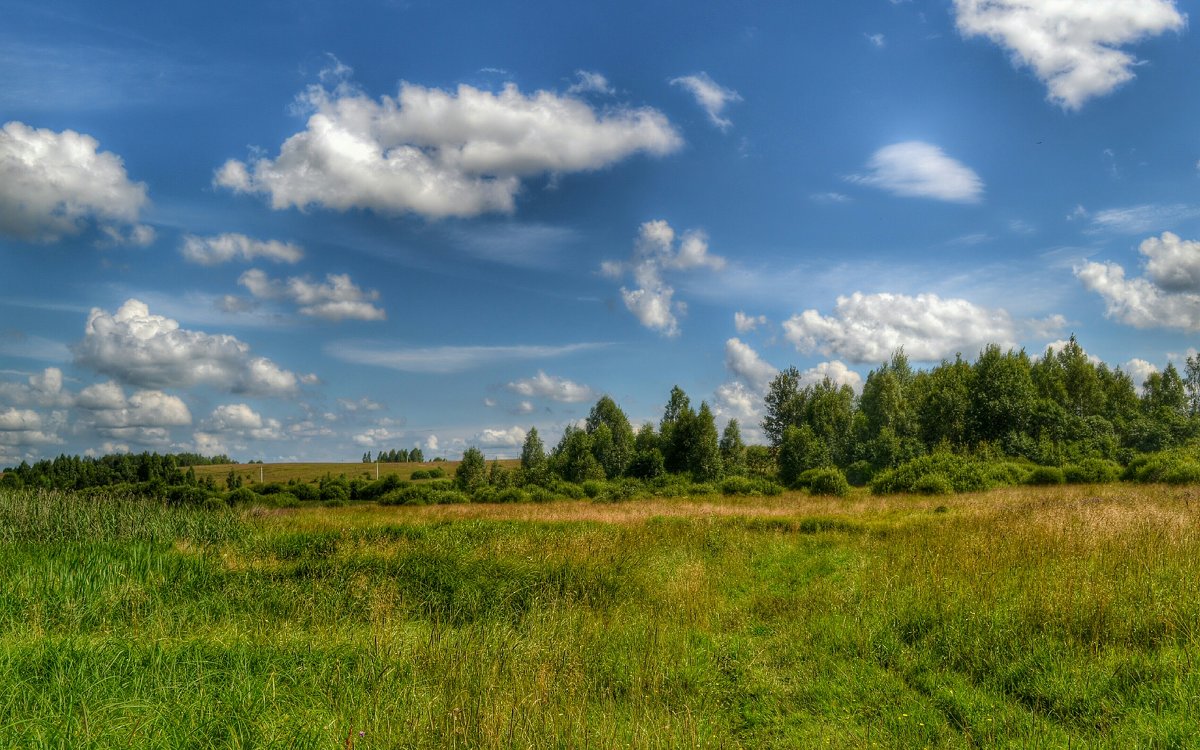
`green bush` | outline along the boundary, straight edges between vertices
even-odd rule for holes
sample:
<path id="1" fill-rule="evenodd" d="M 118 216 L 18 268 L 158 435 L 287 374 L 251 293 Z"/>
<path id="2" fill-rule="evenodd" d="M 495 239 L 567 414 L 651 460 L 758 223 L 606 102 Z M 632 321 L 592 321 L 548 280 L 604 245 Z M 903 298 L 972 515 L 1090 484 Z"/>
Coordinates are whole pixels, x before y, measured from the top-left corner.
<path id="1" fill-rule="evenodd" d="M 897 467 L 880 472 L 871 480 L 870 487 L 873 494 L 912 493 L 921 492 L 917 484 L 927 475 L 938 474 L 948 481 L 955 492 L 978 492 L 1011 483 L 1008 479 L 1015 474 L 1012 466 L 1005 466 L 1003 461 L 989 470 L 987 461 L 948 453 L 935 453 L 906 462 Z"/>
<path id="2" fill-rule="evenodd" d="M 350 489 L 347 484 L 335 481 L 326 483 L 320 488 L 319 496 L 321 500 L 326 502 L 333 501 L 348 502 L 350 498 Z"/>
<path id="3" fill-rule="evenodd" d="M 833 467 L 826 467 L 814 469 L 804 472 L 801 476 L 805 478 L 806 485 L 812 495 L 845 497 L 850 491 L 850 485 L 842 471 Z"/>
<path id="4" fill-rule="evenodd" d="M 241 505 L 252 504 L 260 501 L 260 496 L 252 490 L 243 486 L 229 492 L 226 498 L 226 502 L 230 505 Z"/>
<path id="5" fill-rule="evenodd" d="M 383 505 L 425 505 L 431 503 L 431 496 L 434 491 L 427 485 L 405 485 L 386 494 L 379 498 L 378 502 Z"/>
<path id="6" fill-rule="evenodd" d="M 410 480 L 423 480 L 431 478 L 431 472 L 427 470 L 419 469 L 412 472 L 410 476 Z"/>
<path id="7" fill-rule="evenodd" d="M 304 501 L 314 501 L 320 499 L 320 492 L 317 486 L 307 483 L 300 482 L 289 486 L 287 491 L 299 500 Z"/>
<path id="8" fill-rule="evenodd" d="M 1184 484 L 1200 482 L 1200 462 L 1192 451 L 1185 449 L 1174 449 L 1136 456 L 1128 465 L 1123 475 L 1124 479 L 1141 483 L 1153 483 Z"/>
<path id="9" fill-rule="evenodd" d="M 515 503 L 528 502 L 530 498 L 528 494 L 520 488 L 514 487 L 507 487 L 498 491 L 492 501 L 499 503 Z"/>
<path id="10" fill-rule="evenodd" d="M 1119 479 L 1122 471 L 1120 465 L 1113 461 L 1101 458 L 1089 458 L 1081 461 L 1077 464 L 1068 465 L 1063 469 L 1066 482 L 1073 484 L 1101 484 L 1114 482 Z"/>
<path id="11" fill-rule="evenodd" d="M 581 486 L 584 494 L 591 499 L 595 499 L 606 493 L 606 483 L 598 480 L 590 480 L 583 482 Z"/>
<path id="12" fill-rule="evenodd" d="M 544 487 L 532 485 L 525 488 L 530 500 L 537 503 L 553 501 L 559 498 L 554 492 Z"/>
<path id="13" fill-rule="evenodd" d="M 550 490 L 555 497 L 559 497 L 578 500 L 584 498 L 585 494 L 583 488 L 574 483 L 559 480 L 554 482 Z"/>
<path id="14" fill-rule="evenodd" d="M 429 500 L 434 504 L 464 504 L 472 501 L 465 493 L 452 489 L 446 489 L 444 490 L 436 490 L 430 493 Z"/>
<path id="15" fill-rule="evenodd" d="M 913 487 L 914 492 L 924 495 L 952 495 L 955 491 L 952 483 L 945 475 L 935 472 L 922 475 L 916 482 Z"/>
<path id="16" fill-rule="evenodd" d="M 1038 466 L 1033 469 L 1026 478 L 1025 483 L 1029 485 L 1060 485 L 1066 482 L 1065 475 L 1063 469 L 1053 466 Z"/>

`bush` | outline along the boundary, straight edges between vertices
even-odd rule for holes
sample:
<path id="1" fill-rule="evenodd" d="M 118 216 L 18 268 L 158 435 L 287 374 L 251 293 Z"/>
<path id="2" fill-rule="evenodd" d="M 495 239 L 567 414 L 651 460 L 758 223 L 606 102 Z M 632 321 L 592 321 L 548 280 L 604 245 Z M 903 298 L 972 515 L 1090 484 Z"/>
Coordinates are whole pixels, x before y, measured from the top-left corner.
<path id="1" fill-rule="evenodd" d="M 1090 458 L 1082 460 L 1078 463 L 1064 467 L 1064 475 L 1067 482 L 1073 484 L 1096 484 L 1111 483 L 1117 481 L 1120 477 L 1122 469 L 1116 462 L 1101 458 Z"/>
<path id="2" fill-rule="evenodd" d="M 1031 485 L 1059 485 L 1064 484 L 1066 480 L 1063 469 L 1052 466 L 1038 466 L 1033 469 L 1026 478 L 1025 483 Z"/>
<path id="3" fill-rule="evenodd" d="M 431 478 L 431 472 L 427 470 L 419 469 L 412 472 L 410 476 L 410 480 L 423 480 Z"/>
<path id="4" fill-rule="evenodd" d="M 314 501 L 320 499 L 320 491 L 315 485 L 306 483 L 297 483 L 288 487 L 288 491 L 299 500 L 304 501 Z"/>
<path id="5" fill-rule="evenodd" d="M 916 482 L 913 487 L 914 492 L 925 495 L 951 495 L 955 492 L 953 484 L 947 477 L 942 474 L 934 472 L 921 476 Z"/>
<path id="6" fill-rule="evenodd" d="M 530 501 L 539 503 L 552 501 L 558 499 L 559 496 L 549 489 L 540 486 L 534 485 L 526 488 Z"/>
<path id="7" fill-rule="evenodd" d="M 1141 483 L 1152 483 L 1159 482 L 1173 484 L 1183 484 L 1200 482 L 1200 463 L 1192 453 L 1184 448 L 1136 456 L 1128 466 L 1123 474 L 1124 479 Z"/>
<path id="8" fill-rule="evenodd" d="M 447 476 L 446 471 L 441 467 L 435 467 L 427 471 L 428 478 L 433 479 L 439 479 L 443 478 Z"/>
<path id="9" fill-rule="evenodd" d="M 433 492 L 428 485 L 405 485 L 386 494 L 379 498 L 378 502 L 383 505 L 424 505 L 430 503 Z"/>
<path id="10" fill-rule="evenodd" d="M 874 474 L 874 469 L 870 462 L 865 460 L 860 460 L 851 464 L 846 470 L 847 481 L 853 486 L 860 487 L 866 486 L 870 481 Z"/>
<path id="11" fill-rule="evenodd" d="M 333 501 L 348 502 L 350 498 L 350 490 L 348 485 L 344 483 L 334 481 L 326 483 L 320 488 L 319 495 L 320 499 L 326 502 Z"/>
<path id="12" fill-rule="evenodd" d="M 843 497 L 849 494 L 850 486 L 844 474 L 839 469 L 830 467 L 807 470 L 802 475 L 811 494 L 822 496 L 832 496 Z"/>
<path id="13" fill-rule="evenodd" d="M 585 495 L 583 488 L 576 484 L 560 480 L 554 483 L 550 489 L 554 496 L 570 499 L 583 499 Z"/>
<path id="14" fill-rule="evenodd" d="M 515 503 L 528 502 L 530 498 L 528 494 L 520 488 L 514 487 L 507 487 L 496 492 L 493 502 L 502 503 Z"/>
<path id="15" fill-rule="evenodd" d="M 873 494 L 910 493 L 919 493 L 918 484 L 926 475 L 938 474 L 949 482 L 954 492 L 973 492 L 987 490 L 1009 482 L 1004 481 L 1011 471 L 1011 467 L 988 469 L 987 462 L 949 453 L 937 453 L 921 457 L 876 474 L 869 485 Z"/>
<path id="16" fill-rule="evenodd" d="M 464 493 L 460 491 L 452 489 L 438 490 L 430 492 L 429 499 L 433 504 L 463 504 L 471 502 L 470 498 Z"/>
<path id="17" fill-rule="evenodd" d="M 584 481 L 581 486 L 584 494 L 591 499 L 596 499 L 606 492 L 606 488 L 605 483 L 597 480 Z"/>
<path id="18" fill-rule="evenodd" d="M 226 498 L 226 502 L 230 505 L 239 505 L 256 503 L 260 501 L 260 496 L 252 490 L 243 486 L 229 492 Z"/>
<path id="19" fill-rule="evenodd" d="M 751 495 L 755 494 L 755 482 L 748 477 L 738 476 L 731 476 L 722 481 L 721 486 L 721 492 L 725 495 Z"/>

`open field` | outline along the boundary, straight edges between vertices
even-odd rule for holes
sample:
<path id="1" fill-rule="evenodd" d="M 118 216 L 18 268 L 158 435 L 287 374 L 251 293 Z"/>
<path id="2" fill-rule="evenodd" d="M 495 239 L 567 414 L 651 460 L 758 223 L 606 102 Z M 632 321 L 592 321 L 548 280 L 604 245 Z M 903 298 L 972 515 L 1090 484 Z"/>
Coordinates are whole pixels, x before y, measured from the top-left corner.
<path id="1" fill-rule="evenodd" d="M 198 478 L 210 476 L 222 483 L 232 469 L 248 484 L 260 482 L 287 482 L 291 480 L 310 482 L 328 476 L 344 476 L 348 479 L 375 479 L 377 467 L 379 477 L 395 474 L 404 479 L 410 478 L 412 472 L 421 469 L 428 470 L 439 466 L 451 477 L 458 462 L 438 462 L 417 463 L 363 463 L 359 462 L 325 463 L 227 464 L 193 467 Z M 502 461 L 503 466 L 519 465 L 519 461 Z"/>
<path id="2" fill-rule="evenodd" d="M 405 507 L 375 506 L 207 512 L 128 502 L 81 503 L 66 494 L 0 493 L 0 745 L 16 747 L 428 747 L 1195 747 L 1200 740 L 1200 490 L 1108 485 L 1045 489 L 1024 488 L 940 498 L 852 496 L 841 501 L 794 494 L 768 498 Z"/>

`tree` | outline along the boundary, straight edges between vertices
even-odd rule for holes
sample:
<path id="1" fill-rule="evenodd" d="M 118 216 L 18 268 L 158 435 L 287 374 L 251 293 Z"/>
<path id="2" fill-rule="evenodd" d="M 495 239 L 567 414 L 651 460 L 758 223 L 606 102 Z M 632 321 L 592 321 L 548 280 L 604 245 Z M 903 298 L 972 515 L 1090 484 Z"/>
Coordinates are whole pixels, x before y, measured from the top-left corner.
<path id="1" fill-rule="evenodd" d="M 1001 352 L 999 346 L 990 344 L 972 367 L 973 377 L 971 392 L 970 429 L 974 441 L 998 442 L 1010 433 L 1027 434 L 1036 394 L 1031 374 L 1031 364 L 1025 352 Z"/>
<path id="2" fill-rule="evenodd" d="M 524 482 L 528 484 L 544 484 L 548 476 L 548 465 L 543 443 L 535 427 L 531 427 L 527 434 L 522 448 L 521 459 L 521 469 Z"/>
<path id="3" fill-rule="evenodd" d="M 592 438 L 587 432 L 569 424 L 550 459 L 552 468 L 559 476 L 568 481 L 578 483 L 590 480 L 602 480 L 606 477 L 603 468 L 592 453 Z"/>
<path id="4" fill-rule="evenodd" d="M 742 440 L 739 423 L 736 419 L 731 418 L 723 431 L 719 445 L 720 454 L 726 473 L 733 474 L 740 474 L 745 472 L 746 448 Z"/>
<path id="5" fill-rule="evenodd" d="M 487 465 L 483 455 L 478 448 L 471 446 L 465 451 L 461 461 L 455 472 L 455 485 L 464 492 L 470 493 L 487 483 Z"/>
<path id="6" fill-rule="evenodd" d="M 805 404 L 799 385 L 801 373 L 794 367 L 790 367 L 777 374 L 770 384 L 765 399 L 766 414 L 761 424 L 763 430 L 771 446 L 777 448 L 782 444 L 784 430 L 789 426 L 798 426 L 804 422 Z"/>
<path id="7" fill-rule="evenodd" d="M 688 465 L 694 434 L 694 424 L 695 414 L 690 406 L 690 400 L 681 388 L 674 386 L 660 424 L 660 444 L 664 459 L 666 470 L 672 473 L 680 473 L 688 471 Z"/>
<path id="8" fill-rule="evenodd" d="M 1187 356 L 1185 364 L 1185 377 L 1184 381 L 1188 398 L 1189 414 L 1194 417 L 1200 414 L 1200 353 Z"/>
<path id="9" fill-rule="evenodd" d="M 943 361 L 931 371 L 921 373 L 915 378 L 913 388 L 917 414 L 918 432 L 927 449 L 931 450 L 943 444 L 956 448 L 965 447 L 969 439 L 969 418 L 973 372 L 970 364 L 958 354 L 954 362 Z"/>
<path id="10" fill-rule="evenodd" d="M 700 410 L 692 420 L 692 434 L 688 456 L 688 468 L 695 480 L 702 482 L 715 480 L 721 477 L 722 471 L 721 455 L 714 417 L 706 402 L 702 402 Z"/>
<path id="11" fill-rule="evenodd" d="M 409 453 L 409 462 L 424 463 L 424 457 L 421 448 L 415 446 Z"/>
<path id="12" fill-rule="evenodd" d="M 603 456 L 597 448 L 596 457 L 604 468 L 607 477 L 611 479 L 623 474 L 632 458 L 635 450 L 635 437 L 628 418 L 611 397 L 603 396 L 593 407 L 587 419 L 585 428 L 587 432 L 595 437 L 596 430 L 605 425 L 609 432 L 609 441 L 603 448 Z"/>
<path id="13" fill-rule="evenodd" d="M 802 473 L 810 469 L 831 465 L 828 448 L 808 424 L 799 427 L 791 426 L 785 429 L 779 449 L 778 462 L 780 479 L 787 486 L 793 486 Z"/>

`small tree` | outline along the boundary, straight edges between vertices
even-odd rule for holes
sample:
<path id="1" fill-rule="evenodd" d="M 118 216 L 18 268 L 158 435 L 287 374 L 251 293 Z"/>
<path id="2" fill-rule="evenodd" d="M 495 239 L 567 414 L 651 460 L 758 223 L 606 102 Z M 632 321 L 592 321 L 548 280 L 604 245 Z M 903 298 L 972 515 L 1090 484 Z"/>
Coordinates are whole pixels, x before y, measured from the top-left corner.
<path id="1" fill-rule="evenodd" d="M 733 474 L 742 474 L 745 469 L 745 458 L 746 448 L 741 438 L 739 422 L 735 419 L 730 419 L 724 430 L 719 444 L 720 454 L 726 473 Z"/>
<path id="2" fill-rule="evenodd" d="M 521 476 L 525 484 L 544 484 L 548 477 L 548 463 L 543 443 L 535 427 L 531 427 L 527 434 L 523 445 L 521 457 Z"/>
<path id="3" fill-rule="evenodd" d="M 470 493 L 487 483 L 487 465 L 483 455 L 478 448 L 471 446 L 465 451 L 461 462 L 455 471 L 455 484 L 462 491 Z"/>
<path id="4" fill-rule="evenodd" d="M 706 402 L 702 402 L 700 410 L 693 419 L 692 429 L 693 433 L 688 455 L 688 467 L 695 479 L 702 482 L 719 479 L 722 473 L 722 464 L 718 438 L 713 415 Z"/>
<path id="5" fill-rule="evenodd" d="M 831 465 L 828 447 L 823 442 L 807 424 L 800 427 L 791 426 L 785 429 L 778 457 L 780 479 L 785 485 L 792 486 L 802 474 L 810 469 Z"/>

